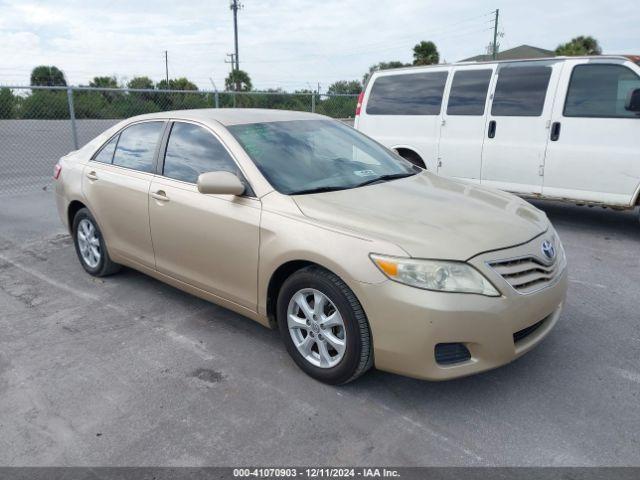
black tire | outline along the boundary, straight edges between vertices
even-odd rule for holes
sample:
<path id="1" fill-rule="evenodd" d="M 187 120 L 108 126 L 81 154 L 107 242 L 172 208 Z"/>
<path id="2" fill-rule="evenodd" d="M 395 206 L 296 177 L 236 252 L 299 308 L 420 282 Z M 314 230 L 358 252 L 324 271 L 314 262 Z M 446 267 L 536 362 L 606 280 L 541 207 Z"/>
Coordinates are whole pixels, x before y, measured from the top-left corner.
<path id="1" fill-rule="evenodd" d="M 418 154 L 412 151 L 408 150 L 403 150 L 399 152 L 400 156 L 411 163 L 421 168 L 426 169 L 426 166 L 424 162 Z"/>
<path id="2" fill-rule="evenodd" d="M 277 301 L 277 317 L 280 332 L 288 352 L 295 362 L 305 373 L 318 380 L 327 384 L 338 385 L 345 384 L 354 380 L 367 371 L 373 364 L 373 351 L 369 325 L 366 316 L 360 303 L 349 287 L 336 275 L 324 269 L 314 266 L 309 266 L 297 271 L 286 280 L 280 290 Z M 337 365 L 330 368 L 322 368 L 314 365 L 305 359 L 294 344 L 289 331 L 287 320 L 287 311 L 289 303 L 293 296 L 302 289 L 315 289 L 327 296 L 339 311 L 344 323 L 345 339 L 345 350 L 342 358 Z"/>
<path id="3" fill-rule="evenodd" d="M 107 276 L 115 273 L 122 269 L 120 265 L 112 261 L 109 256 L 103 236 L 95 219 L 87 208 L 81 208 L 76 214 L 73 219 L 72 226 L 72 234 L 76 253 L 81 264 L 87 273 L 97 277 Z M 92 224 L 95 229 L 96 235 L 99 241 L 100 249 L 100 258 L 96 266 L 91 266 L 83 257 L 81 253 L 78 237 L 78 229 L 82 220 L 87 220 Z"/>

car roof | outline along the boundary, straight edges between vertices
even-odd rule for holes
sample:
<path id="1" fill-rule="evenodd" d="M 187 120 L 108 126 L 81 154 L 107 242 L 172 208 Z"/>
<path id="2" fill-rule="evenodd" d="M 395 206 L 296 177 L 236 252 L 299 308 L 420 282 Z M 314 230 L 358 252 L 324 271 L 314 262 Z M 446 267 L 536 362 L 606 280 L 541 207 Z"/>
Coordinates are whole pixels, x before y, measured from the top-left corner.
<path id="1" fill-rule="evenodd" d="M 176 119 L 197 121 L 206 123 L 213 121 L 218 122 L 226 126 L 241 124 L 282 121 L 303 120 L 311 120 L 328 119 L 325 116 L 312 113 L 296 111 L 267 109 L 233 108 L 210 108 L 206 109 L 198 109 L 167 111 L 141 115 L 128 120 L 163 119 Z"/>

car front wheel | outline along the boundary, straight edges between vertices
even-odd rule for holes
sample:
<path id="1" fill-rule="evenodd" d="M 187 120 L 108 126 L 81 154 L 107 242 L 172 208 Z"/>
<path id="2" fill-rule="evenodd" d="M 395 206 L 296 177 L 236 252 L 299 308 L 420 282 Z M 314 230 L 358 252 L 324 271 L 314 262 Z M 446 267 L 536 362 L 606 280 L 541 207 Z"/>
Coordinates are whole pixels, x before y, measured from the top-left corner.
<path id="1" fill-rule="evenodd" d="M 370 331 L 367 319 L 362 307 L 352 291 L 339 277 L 319 267 L 311 266 L 297 271 L 285 281 L 278 296 L 277 309 L 279 329 L 289 354 L 300 368 L 315 379 L 331 384 L 343 384 L 352 381 L 367 371 L 373 363 L 373 358 Z"/>

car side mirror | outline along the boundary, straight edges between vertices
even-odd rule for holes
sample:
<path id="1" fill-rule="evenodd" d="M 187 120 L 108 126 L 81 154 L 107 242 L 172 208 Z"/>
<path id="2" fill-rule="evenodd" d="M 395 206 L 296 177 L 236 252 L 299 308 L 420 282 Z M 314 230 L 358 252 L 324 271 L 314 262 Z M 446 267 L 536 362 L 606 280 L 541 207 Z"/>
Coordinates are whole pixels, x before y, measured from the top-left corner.
<path id="1" fill-rule="evenodd" d="M 628 95 L 625 104 L 625 110 L 633 112 L 640 112 L 640 88 L 636 88 L 638 89 L 631 90 Z"/>
<path id="2" fill-rule="evenodd" d="M 240 196 L 245 192 L 245 186 L 238 177 L 238 176 L 230 172 L 222 171 L 218 171 L 214 172 L 208 172 L 200 174 L 197 181 L 197 187 L 199 192 L 205 194 L 224 194 Z"/>

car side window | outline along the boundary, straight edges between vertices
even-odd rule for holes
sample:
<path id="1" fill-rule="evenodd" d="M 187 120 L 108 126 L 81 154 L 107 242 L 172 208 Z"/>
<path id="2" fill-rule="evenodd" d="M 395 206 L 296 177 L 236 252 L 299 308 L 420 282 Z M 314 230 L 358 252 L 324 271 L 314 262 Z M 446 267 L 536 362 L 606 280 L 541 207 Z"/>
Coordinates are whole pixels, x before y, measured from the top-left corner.
<path id="1" fill-rule="evenodd" d="M 367 102 L 366 111 L 367 115 L 440 115 L 443 94 L 448 72 L 440 72 L 430 72 L 380 76 L 375 80 Z"/>
<path id="2" fill-rule="evenodd" d="M 219 140 L 210 132 L 202 127 L 189 123 L 175 122 L 171 130 L 165 154 L 163 176 L 191 183 L 196 183 L 198 176 L 202 173 L 217 171 L 227 171 L 241 176 L 236 163 Z"/>
<path id="3" fill-rule="evenodd" d="M 122 131 L 116 148 L 112 164 L 144 172 L 152 173 L 155 169 L 155 153 L 158 142 L 162 133 L 164 122 L 160 121 L 154 121 L 135 124 Z"/>
<path id="4" fill-rule="evenodd" d="M 492 116 L 540 116 L 543 110 L 552 69 L 547 65 L 528 65 L 516 64 L 510 65 L 499 66 L 498 77 L 491 112 Z"/>
<path id="5" fill-rule="evenodd" d="M 637 112 L 625 110 L 625 103 L 628 96 L 633 90 L 640 88 L 640 77 L 630 69 L 622 65 L 606 64 L 594 64 L 578 65 L 573 69 L 564 108 L 564 116 L 573 117 L 637 118 Z"/>
<path id="6" fill-rule="evenodd" d="M 95 156 L 93 160 L 98 162 L 110 164 L 112 163 L 115 150 L 119 136 L 120 135 L 116 135 L 106 144 L 102 148 Z"/>
<path id="7" fill-rule="evenodd" d="M 487 94 L 492 73 L 492 70 L 462 70 L 456 71 L 454 75 L 450 94 L 446 111 L 447 115 L 471 115 L 480 116 L 484 115 L 485 106 Z"/>

